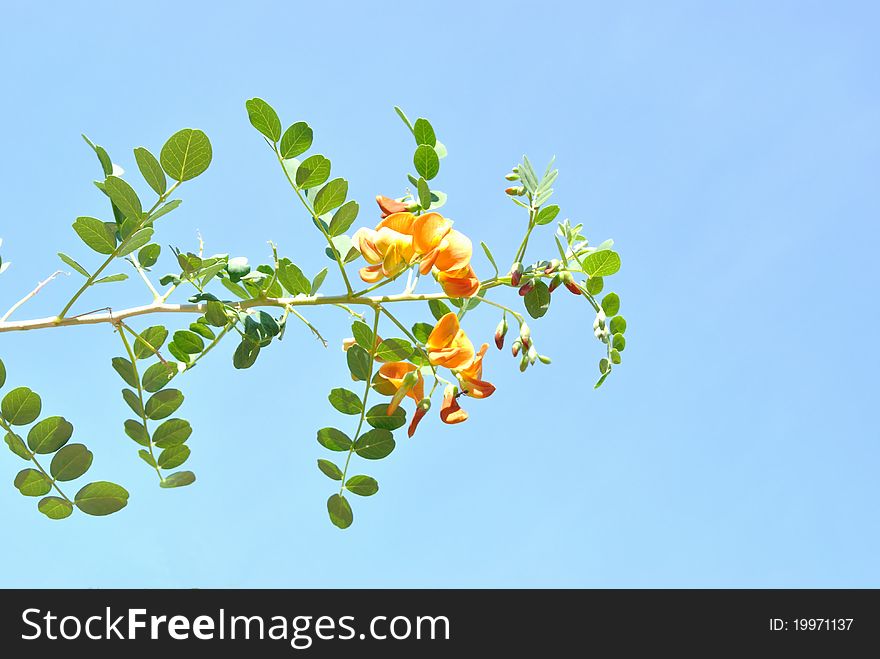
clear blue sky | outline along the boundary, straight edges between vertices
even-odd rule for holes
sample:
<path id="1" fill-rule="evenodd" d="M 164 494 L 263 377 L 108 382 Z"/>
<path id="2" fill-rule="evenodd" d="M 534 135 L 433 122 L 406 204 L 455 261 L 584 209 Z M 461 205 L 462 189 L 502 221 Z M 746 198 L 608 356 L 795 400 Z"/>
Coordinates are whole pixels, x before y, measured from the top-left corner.
<path id="1" fill-rule="evenodd" d="M 878 351 L 875 339 L 880 156 L 877 6 L 870 2 L 606 3 L 367 3 L 342 9 L 327 3 L 248 2 L 234 10 L 223 4 L 154 2 L 144 5 L 94 2 L 6 6 L 0 38 L 5 103 L 0 104 L 3 257 L 14 264 L 0 280 L 0 301 L 5 308 L 56 267 L 59 249 L 95 263 L 69 227 L 76 215 L 103 213 L 106 206 L 91 184 L 98 166 L 78 134 L 87 132 L 136 178 L 131 148 L 143 144 L 155 151 L 179 127 L 201 127 L 213 140 L 215 159 L 208 173 L 183 189 L 184 204 L 161 231 L 162 243 L 192 249 L 199 229 L 209 252 L 233 252 L 264 261 L 269 238 L 311 273 L 325 264 L 320 239 L 298 207 L 244 111 L 244 100 L 258 94 L 273 103 L 286 123 L 304 119 L 366 210 L 375 193 L 400 194 L 413 147 L 391 106 L 430 118 L 449 150 L 437 186 L 451 194 L 447 211 L 474 240 L 488 240 L 500 256 L 514 253 L 523 220 L 502 193 L 502 176 L 524 151 L 539 163 L 558 155 L 558 203 L 596 242 L 613 236 L 624 261 L 614 283 L 630 326 L 624 364 L 599 392 L 592 390 L 599 351 L 584 304 L 561 290 L 534 334 L 555 364 L 521 376 L 508 356 L 490 352 L 485 371 L 499 391 L 488 401 L 470 403 L 471 421 L 453 428 L 429 424 L 385 461 L 365 464 L 383 488 L 375 498 L 355 500 L 356 525 L 344 533 L 329 524 L 324 505 L 333 485 L 315 469 L 315 429 L 338 421 L 325 396 L 349 377 L 337 345 L 348 329 L 336 311 L 312 314 L 334 344 L 327 352 L 297 325 L 249 372 L 232 371 L 229 344 L 183 379 L 197 486 L 161 491 L 120 425 L 127 414 L 110 361 L 121 349 L 108 326 L 1 335 L 0 352 L 14 382 L 41 392 L 45 410 L 67 416 L 96 455 L 92 477 L 119 480 L 133 493 L 129 508 L 113 517 L 48 522 L 12 486 L 19 458 L 0 452 L 3 586 L 880 586 L 876 413 Z M 139 281 L 90 292 L 79 310 L 148 300 Z M 52 284 L 17 317 L 54 314 L 76 284 L 69 278 Z M 468 316 L 470 334 L 489 340 L 498 316 L 481 309 Z M 553 253 L 548 231 L 534 247 Z"/>

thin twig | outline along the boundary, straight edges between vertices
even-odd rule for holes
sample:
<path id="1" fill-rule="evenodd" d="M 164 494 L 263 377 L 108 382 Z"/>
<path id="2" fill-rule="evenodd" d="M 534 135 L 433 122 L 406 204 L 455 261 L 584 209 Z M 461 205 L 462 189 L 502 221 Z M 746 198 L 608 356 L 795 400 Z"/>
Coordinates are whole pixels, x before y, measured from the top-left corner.
<path id="1" fill-rule="evenodd" d="M 60 270 L 57 270 L 43 281 L 39 282 L 35 288 L 23 298 L 17 302 L 0 318 L 0 322 L 6 322 L 16 310 L 40 292 L 40 290 L 59 275 L 64 273 Z"/>

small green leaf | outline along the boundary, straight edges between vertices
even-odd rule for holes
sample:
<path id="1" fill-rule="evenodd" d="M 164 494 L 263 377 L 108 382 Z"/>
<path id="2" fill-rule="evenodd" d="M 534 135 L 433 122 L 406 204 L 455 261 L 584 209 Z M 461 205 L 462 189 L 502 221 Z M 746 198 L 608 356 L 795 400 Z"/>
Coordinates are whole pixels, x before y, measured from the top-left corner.
<path id="1" fill-rule="evenodd" d="M 51 496 L 41 499 L 38 505 L 38 510 L 52 520 L 60 520 L 68 517 L 72 514 L 73 506 L 67 501 L 59 497 Z"/>
<path id="2" fill-rule="evenodd" d="M 45 454 L 54 453 L 68 442 L 73 433 L 73 425 L 61 416 L 50 416 L 33 425 L 27 436 L 27 442 L 31 451 L 38 454 Z"/>
<path id="3" fill-rule="evenodd" d="M 342 388 L 334 388 L 330 393 L 328 397 L 331 405 L 341 413 L 351 415 L 360 414 L 362 410 L 362 403 L 360 397 L 352 391 Z"/>
<path id="4" fill-rule="evenodd" d="M 357 344 L 366 350 L 371 352 L 375 341 L 372 330 L 366 323 L 359 321 L 354 321 L 352 325 L 352 334 Z"/>
<path id="5" fill-rule="evenodd" d="M 339 467 L 329 460 L 319 459 L 317 461 L 318 468 L 327 476 L 333 480 L 337 481 L 341 481 L 343 477 L 343 473 Z"/>
<path id="6" fill-rule="evenodd" d="M 104 191 L 108 195 L 115 206 L 123 213 L 125 217 L 139 221 L 143 213 L 142 203 L 134 190 L 126 181 L 121 178 L 111 175 L 106 178 L 104 182 Z"/>
<path id="7" fill-rule="evenodd" d="M 394 449 L 396 444 L 390 431 L 383 429 L 375 428 L 363 434 L 354 444 L 354 450 L 362 458 L 374 460 L 383 458 L 389 455 Z"/>
<path id="8" fill-rule="evenodd" d="M 423 344 L 427 342 L 428 338 L 433 330 L 433 326 L 427 323 L 420 322 L 414 324 L 412 328 L 412 333 L 415 338 Z"/>
<path id="9" fill-rule="evenodd" d="M 348 183 L 345 179 L 337 178 L 332 180 L 319 190 L 315 196 L 313 206 L 316 215 L 322 215 L 342 205 L 345 201 L 348 191 Z"/>
<path id="10" fill-rule="evenodd" d="M 451 312 L 450 308 L 443 302 L 439 300 L 433 299 L 428 302 L 430 310 L 435 319 L 439 321 L 442 317 Z"/>
<path id="11" fill-rule="evenodd" d="M 286 259 L 279 264 L 278 275 L 278 279 L 284 288 L 293 295 L 304 294 L 309 294 L 311 287 L 309 280 L 298 266 Z"/>
<path id="12" fill-rule="evenodd" d="M 156 420 L 164 419 L 174 413 L 180 406 L 183 402 L 184 398 L 183 393 L 176 389 L 166 389 L 153 394 L 148 400 L 145 406 L 145 411 L 146 415 L 149 419 Z"/>
<path id="13" fill-rule="evenodd" d="M 599 369 L 601 374 L 606 374 L 610 371 L 610 367 L 609 360 L 605 358 L 602 358 L 599 363 Z"/>
<path id="14" fill-rule="evenodd" d="M 0 388 L 2 388 L 6 382 L 7 376 L 5 365 L 1 359 L 0 362 Z"/>
<path id="15" fill-rule="evenodd" d="M 11 451 L 24 460 L 30 461 L 32 455 L 25 444 L 21 437 L 12 433 L 7 433 L 4 438 L 4 440 Z"/>
<path id="16" fill-rule="evenodd" d="M 414 353 L 414 348 L 411 343 L 403 339 L 395 338 L 390 338 L 382 341 L 376 351 L 376 357 L 381 360 L 386 362 L 407 360 Z"/>
<path id="17" fill-rule="evenodd" d="M 152 356 L 156 351 L 160 350 L 168 335 L 168 330 L 164 327 L 160 325 L 156 325 L 147 328 L 140 333 L 134 344 L 133 349 L 136 358 L 143 359 Z"/>
<path id="18" fill-rule="evenodd" d="M 188 129 L 183 129 L 172 136 L 164 145 L 160 154 L 160 163 L 165 172 L 173 179 L 181 182 L 197 177 L 207 169 L 212 159 L 212 149 L 209 139 L 202 130 Z"/>
<path id="19" fill-rule="evenodd" d="M 397 114 L 409 129 L 410 131 L 414 133 L 414 129 L 412 124 L 403 111 L 400 107 L 394 105 L 394 109 Z"/>
<path id="20" fill-rule="evenodd" d="M 195 474 L 190 471 L 181 471 L 170 475 L 163 480 L 160 484 L 160 487 L 168 489 L 188 486 L 195 482 L 196 478 Z"/>
<path id="21" fill-rule="evenodd" d="M 428 181 L 432 179 L 439 173 L 440 164 L 438 154 L 432 146 L 422 144 L 416 148 L 413 160 L 414 165 L 418 174 Z"/>
<path id="22" fill-rule="evenodd" d="M 39 415 L 42 408 L 40 396 L 26 387 L 19 387 L 6 394 L 0 403 L 0 414 L 9 425 L 27 425 L 34 421 Z"/>
<path id="23" fill-rule="evenodd" d="M 137 256 L 137 260 L 140 265 L 145 268 L 150 268 L 155 265 L 161 252 L 161 246 L 157 244 L 149 244 L 140 249 Z"/>
<path id="24" fill-rule="evenodd" d="M 406 422 L 406 413 L 402 407 L 397 407 L 391 415 L 387 414 L 388 404 L 380 403 L 370 408 L 367 412 L 365 417 L 368 424 L 374 428 L 382 429 L 392 431 L 402 427 Z"/>
<path id="25" fill-rule="evenodd" d="M 165 469 L 173 469 L 183 464 L 189 458 L 191 451 L 189 447 L 185 445 L 178 445 L 166 449 L 162 451 L 157 461 L 160 468 Z"/>
<path id="26" fill-rule="evenodd" d="M 318 153 L 307 158 L 301 163 L 296 172 L 295 179 L 296 184 L 299 188 L 306 189 L 317 187 L 322 184 L 329 178 L 331 167 L 330 160 Z"/>
<path id="27" fill-rule="evenodd" d="M 620 304 L 619 296 L 615 292 L 610 292 L 604 296 L 601 304 L 602 308 L 608 317 L 614 316 L 619 312 Z"/>
<path id="28" fill-rule="evenodd" d="M 158 464 L 153 456 L 148 450 L 142 449 L 138 451 L 139 457 L 150 466 L 154 468 L 158 468 Z"/>
<path id="29" fill-rule="evenodd" d="M 123 399 L 133 412 L 139 417 L 143 417 L 144 413 L 139 397 L 135 392 L 129 389 L 123 389 L 122 392 Z"/>
<path id="30" fill-rule="evenodd" d="M 610 324 L 610 332 L 613 334 L 621 334 L 625 333 L 627 325 L 625 318 L 622 316 L 617 315 L 611 319 Z"/>
<path id="31" fill-rule="evenodd" d="M 317 439 L 320 444 L 331 451 L 345 451 L 350 449 L 352 445 L 350 438 L 343 432 L 333 427 L 321 428 L 317 433 Z"/>
<path id="32" fill-rule="evenodd" d="M 540 225 L 544 225 L 548 224 L 554 220 L 560 211 L 559 205 L 551 204 L 541 209 L 535 219 L 535 224 Z"/>
<path id="33" fill-rule="evenodd" d="M 312 281 L 310 291 L 310 295 L 315 295 L 318 291 L 323 283 L 328 271 L 326 267 L 316 274 L 316 275 Z"/>
<path id="34" fill-rule="evenodd" d="M 130 361 L 122 357 L 114 357 L 111 361 L 112 366 L 120 376 L 129 386 L 137 388 L 138 382 L 134 367 Z"/>
<path id="35" fill-rule="evenodd" d="M 604 285 L 604 281 L 602 277 L 589 277 L 586 283 L 586 289 L 588 293 L 594 296 L 598 295 L 603 289 Z"/>
<path id="36" fill-rule="evenodd" d="M 83 276 L 88 278 L 90 275 L 88 271 L 84 268 L 76 261 L 67 255 L 61 252 L 57 252 L 60 259 L 74 270 Z"/>
<path id="37" fill-rule="evenodd" d="M 495 272 L 496 278 L 499 274 L 499 269 L 491 252 L 487 244 L 481 241 L 481 246 L 487 258 L 493 267 Z"/>
<path id="38" fill-rule="evenodd" d="M 422 177 L 419 177 L 417 185 L 417 191 L 419 199 L 419 203 L 423 210 L 427 210 L 431 207 L 432 201 L 431 190 L 426 180 Z"/>
<path id="39" fill-rule="evenodd" d="M 154 231 L 150 226 L 139 230 L 125 239 L 124 243 L 120 246 L 116 256 L 122 257 L 126 256 L 146 245 L 153 239 Z"/>
<path id="40" fill-rule="evenodd" d="M 148 446 L 150 442 L 150 436 L 142 421 L 129 419 L 124 422 L 124 429 L 127 436 L 137 443 L 143 446 Z"/>
<path id="41" fill-rule="evenodd" d="M 204 341 L 202 337 L 192 331 L 186 330 L 177 330 L 173 336 L 173 342 L 182 350 L 188 354 L 198 354 L 204 350 Z"/>
<path id="42" fill-rule="evenodd" d="M 149 222 L 152 223 L 167 214 L 171 212 L 181 205 L 182 201 L 181 199 L 174 199 L 159 207 L 149 218 Z"/>
<path id="43" fill-rule="evenodd" d="M 342 529 L 348 528 L 353 523 L 353 514 L 350 506 L 347 500 L 342 496 L 338 494 L 334 494 L 328 499 L 327 506 L 331 522 L 336 526 Z"/>
<path id="44" fill-rule="evenodd" d="M 612 336 L 612 347 L 621 353 L 625 348 L 626 344 L 626 340 L 623 334 L 619 333 Z"/>
<path id="45" fill-rule="evenodd" d="M 617 349 L 612 349 L 610 352 L 610 356 L 612 364 L 620 364 L 622 360 L 620 353 Z"/>
<path id="46" fill-rule="evenodd" d="M 99 481 L 84 486 L 75 496 L 75 504 L 84 513 L 95 516 L 109 515 L 122 509 L 127 505 L 129 494 L 124 488 L 111 482 Z"/>
<path id="47" fill-rule="evenodd" d="M 437 143 L 435 132 L 429 121 L 423 118 L 418 118 L 413 126 L 413 132 L 417 145 L 426 145 L 433 148 Z"/>
<path id="48" fill-rule="evenodd" d="M 551 296 L 547 284 L 542 280 L 537 280 L 533 289 L 525 295 L 524 302 L 529 315 L 533 318 L 540 318 L 545 315 L 550 306 Z"/>
<path id="49" fill-rule="evenodd" d="M 20 492 L 23 496 L 42 496 L 48 493 L 52 489 L 52 485 L 49 479 L 41 472 L 34 469 L 22 469 L 16 476 L 14 480 L 14 485 Z"/>
<path id="50" fill-rule="evenodd" d="M 166 420 L 156 428 L 153 433 L 153 441 L 157 447 L 165 449 L 180 445 L 187 441 L 193 431 L 190 423 L 183 419 L 174 418 Z"/>
<path id="51" fill-rule="evenodd" d="M 87 472 L 91 465 L 93 460 L 93 454 L 84 444 L 70 444 L 60 449 L 51 461 L 50 472 L 55 480 L 64 482 L 74 480 L 80 477 Z"/>
<path id="52" fill-rule="evenodd" d="M 371 359 L 369 354 L 364 348 L 359 345 L 353 345 L 347 350 L 346 354 L 347 364 L 352 375 L 358 380 L 366 380 L 370 377 Z"/>
<path id="53" fill-rule="evenodd" d="M 115 230 L 109 225 L 95 218 L 89 217 L 78 217 L 75 221 L 72 226 L 74 230 L 87 246 L 99 253 L 109 255 L 116 249 L 116 237 Z"/>
<path id="54" fill-rule="evenodd" d="M 164 194 L 167 188 L 167 182 L 165 174 L 159 162 L 149 150 L 143 147 L 134 148 L 134 153 L 137 165 L 143 177 L 150 187 L 160 196 Z"/>
<path id="55" fill-rule="evenodd" d="M 360 496 L 371 496 L 378 492 L 379 488 L 378 482 L 372 477 L 364 475 L 356 475 L 348 479 L 345 484 L 345 488 L 351 492 Z"/>
<path id="56" fill-rule="evenodd" d="M 155 393 L 167 385 L 170 381 L 178 372 L 177 364 L 174 362 L 158 362 L 148 367 L 144 373 L 142 379 L 142 385 L 145 390 L 150 393 Z"/>
<path id="57" fill-rule="evenodd" d="M 105 177 L 112 173 L 112 161 L 104 148 L 95 144 L 84 134 L 81 135 L 87 144 L 93 149 L 97 156 L 101 165 Z"/>
<path id="58" fill-rule="evenodd" d="M 250 122 L 256 129 L 274 143 L 278 142 L 282 135 L 282 124 L 275 110 L 265 100 L 258 98 L 254 98 L 246 101 L 246 107 Z"/>
<path id="59" fill-rule="evenodd" d="M 620 267 L 620 258 L 618 254 L 610 250 L 602 250 L 587 255 L 583 260 L 583 267 L 585 272 L 591 277 L 603 277 L 612 275 L 619 271 Z"/>
<path id="60" fill-rule="evenodd" d="M 123 273 L 119 273 L 99 278 L 93 282 L 94 284 L 109 283 L 117 282 L 126 280 L 129 276 Z"/>
<path id="61" fill-rule="evenodd" d="M 284 133 L 281 139 L 280 150 L 281 157 L 284 159 L 289 159 L 300 155 L 309 149 L 313 141 L 313 132 L 310 126 L 304 122 L 297 122 L 290 126 Z"/>
<path id="62" fill-rule="evenodd" d="M 215 339 L 215 333 L 208 327 L 207 323 L 199 322 L 190 323 L 189 330 L 202 337 L 203 339 L 211 341 Z"/>
<path id="63" fill-rule="evenodd" d="M 233 356 L 233 366 L 237 369 L 246 369 L 252 367 L 259 355 L 260 347 L 258 343 L 249 338 L 244 338 L 236 349 Z"/>
<path id="64" fill-rule="evenodd" d="M 224 327 L 228 323 L 228 319 L 226 315 L 225 307 L 222 302 L 214 301 L 208 301 L 205 316 L 206 319 L 209 324 L 215 327 Z"/>
<path id="65" fill-rule="evenodd" d="M 354 222 L 359 212 L 359 206 L 356 200 L 350 200 L 341 206 L 334 214 L 329 226 L 328 231 L 331 237 L 342 235 L 349 229 Z"/>

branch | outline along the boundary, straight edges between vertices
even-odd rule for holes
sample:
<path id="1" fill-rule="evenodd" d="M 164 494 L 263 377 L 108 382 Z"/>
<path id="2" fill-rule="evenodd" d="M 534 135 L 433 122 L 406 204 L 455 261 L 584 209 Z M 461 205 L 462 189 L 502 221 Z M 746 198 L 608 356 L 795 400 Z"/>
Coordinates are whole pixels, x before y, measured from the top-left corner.
<path id="1" fill-rule="evenodd" d="M 17 309 L 40 292 L 40 290 L 59 275 L 63 274 L 61 270 L 57 270 L 47 278 L 39 283 L 33 290 L 20 300 L 13 305 L 0 319 L 0 324 L 5 323 Z"/>

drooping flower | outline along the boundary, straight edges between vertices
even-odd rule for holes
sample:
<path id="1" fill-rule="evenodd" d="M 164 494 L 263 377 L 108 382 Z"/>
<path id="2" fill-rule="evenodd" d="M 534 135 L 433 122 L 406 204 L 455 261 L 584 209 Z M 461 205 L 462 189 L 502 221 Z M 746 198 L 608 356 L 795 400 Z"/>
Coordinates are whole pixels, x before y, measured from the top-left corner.
<path id="1" fill-rule="evenodd" d="M 406 211 L 407 207 L 406 204 L 391 198 L 381 195 L 377 195 L 376 200 L 381 212 L 381 217 L 384 218 L 394 213 Z"/>
<path id="2" fill-rule="evenodd" d="M 445 388 L 443 401 L 440 412 L 441 419 L 444 423 L 451 424 L 458 424 L 468 419 L 468 413 L 458 405 L 456 394 L 456 387 L 449 385 Z"/>
<path id="3" fill-rule="evenodd" d="M 392 402 L 388 406 L 387 414 L 392 414 L 397 408 L 404 397 L 409 397 L 418 403 L 424 398 L 424 379 L 418 367 L 411 363 L 397 361 L 399 362 L 386 362 L 379 368 L 374 387 L 380 394 L 393 396 Z M 403 395 L 398 396 L 402 391 Z"/>
<path id="4" fill-rule="evenodd" d="M 448 272 L 442 271 L 438 273 L 438 281 L 445 293 L 451 297 L 459 298 L 460 297 L 467 298 L 475 296 L 479 292 L 480 286 L 480 281 L 471 265 L 459 270 Z"/>
<path id="5" fill-rule="evenodd" d="M 485 398 L 491 395 L 495 390 L 495 386 L 488 382 L 482 379 L 482 362 L 488 348 L 488 344 L 484 343 L 470 364 L 458 371 L 459 378 L 465 386 L 464 392 L 468 396 L 479 399 Z"/>

